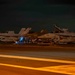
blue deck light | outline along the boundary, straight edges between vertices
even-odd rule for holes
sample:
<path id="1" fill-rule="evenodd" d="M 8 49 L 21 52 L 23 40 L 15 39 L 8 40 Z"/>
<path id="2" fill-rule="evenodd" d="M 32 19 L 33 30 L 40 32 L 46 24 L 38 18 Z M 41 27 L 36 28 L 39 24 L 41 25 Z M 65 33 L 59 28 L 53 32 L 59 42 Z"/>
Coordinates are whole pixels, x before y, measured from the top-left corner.
<path id="1" fill-rule="evenodd" d="M 25 38 L 24 37 L 20 37 L 19 41 L 21 42 L 25 41 Z"/>

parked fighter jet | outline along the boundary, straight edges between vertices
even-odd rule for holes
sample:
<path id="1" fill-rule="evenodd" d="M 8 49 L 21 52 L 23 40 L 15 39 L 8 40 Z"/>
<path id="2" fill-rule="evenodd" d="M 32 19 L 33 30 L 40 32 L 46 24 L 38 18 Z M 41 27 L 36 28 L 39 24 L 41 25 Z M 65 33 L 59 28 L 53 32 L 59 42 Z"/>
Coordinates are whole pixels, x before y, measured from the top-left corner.
<path id="1" fill-rule="evenodd" d="M 54 28 L 54 29 L 53 33 L 48 33 L 37 37 L 39 38 L 37 39 L 46 40 L 49 42 L 53 42 L 57 44 L 64 44 L 71 43 L 75 43 L 75 33 L 74 32 L 70 32 L 69 30 L 65 28 L 61 29 L 61 28 L 55 25 Z"/>
<path id="2" fill-rule="evenodd" d="M 69 30 L 65 28 L 61 29 L 61 28 L 55 25 L 55 29 L 54 27 L 55 31 L 54 29 L 53 33 L 59 36 L 59 43 L 75 43 L 75 33 L 74 32 L 70 32 Z"/>
<path id="3" fill-rule="evenodd" d="M 28 33 L 30 33 L 28 32 L 32 29 L 30 28 L 25 29 L 27 28 L 21 28 L 20 32 L 17 34 L 13 32 L 15 31 L 9 31 L 6 33 L 0 33 L 0 42 L 15 42 L 20 36 L 24 36 Z"/>

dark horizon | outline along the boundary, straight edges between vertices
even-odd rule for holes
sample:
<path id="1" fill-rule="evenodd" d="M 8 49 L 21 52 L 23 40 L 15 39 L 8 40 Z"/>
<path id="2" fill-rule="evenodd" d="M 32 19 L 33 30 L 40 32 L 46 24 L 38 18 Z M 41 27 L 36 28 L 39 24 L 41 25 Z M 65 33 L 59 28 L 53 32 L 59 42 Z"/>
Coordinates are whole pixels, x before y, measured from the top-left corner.
<path id="1" fill-rule="evenodd" d="M 0 30 L 0 32 L 9 30 L 13 30 L 18 32 L 22 27 L 26 27 L 24 28 L 30 27 L 34 30 L 32 31 L 38 31 L 42 29 L 47 29 L 48 31 L 52 31 L 53 24 L 56 24 L 62 28 L 64 27 L 65 28 L 69 28 L 69 30 L 74 31 L 75 31 L 74 27 L 75 29 L 75 2 L 72 0 L 66 1 L 68 0 L 60 0 L 62 1 L 58 0 L 31 0 L 33 1 L 29 0 L 17 0 L 19 1 L 15 0 L 3 0 L 1 1 L 0 2 L 0 27 L 1 25 Z"/>

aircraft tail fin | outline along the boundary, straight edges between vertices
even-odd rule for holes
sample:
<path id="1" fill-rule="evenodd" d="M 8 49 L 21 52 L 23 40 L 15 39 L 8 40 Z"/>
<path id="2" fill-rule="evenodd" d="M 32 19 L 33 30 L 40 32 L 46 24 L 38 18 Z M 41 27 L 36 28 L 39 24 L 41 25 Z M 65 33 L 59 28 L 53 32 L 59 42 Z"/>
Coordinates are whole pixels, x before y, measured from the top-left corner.
<path id="1" fill-rule="evenodd" d="M 28 28 L 20 35 L 24 35 L 28 34 L 31 29 L 32 28 Z"/>
<path id="2" fill-rule="evenodd" d="M 21 28 L 21 31 L 20 29 L 19 34 L 21 34 L 27 29 L 25 28 Z"/>
<path id="3" fill-rule="evenodd" d="M 14 31 L 8 31 L 8 34 L 14 34 Z"/>
<path id="4" fill-rule="evenodd" d="M 54 27 L 54 31 L 52 32 L 57 33 L 63 32 L 63 30 L 59 27 L 56 25 Z"/>

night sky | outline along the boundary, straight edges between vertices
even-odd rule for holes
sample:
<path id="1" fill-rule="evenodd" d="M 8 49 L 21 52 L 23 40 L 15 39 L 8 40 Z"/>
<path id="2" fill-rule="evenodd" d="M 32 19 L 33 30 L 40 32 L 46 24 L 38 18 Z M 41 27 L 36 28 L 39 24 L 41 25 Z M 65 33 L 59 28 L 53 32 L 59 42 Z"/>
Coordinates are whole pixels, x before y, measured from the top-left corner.
<path id="1" fill-rule="evenodd" d="M 56 24 L 62 28 L 62 27 L 67 28 L 69 28 L 70 31 L 75 31 L 75 2 L 72 0 L 66 1 L 68 0 L 0 0 L 0 32 L 6 31 L 8 30 L 12 30 L 19 31 L 20 29 L 20 28 L 24 27 L 28 28 L 26 27 L 32 27 L 33 32 L 34 31 L 38 31 L 42 29 L 47 29 L 48 31 L 52 31 L 53 24 Z"/>

